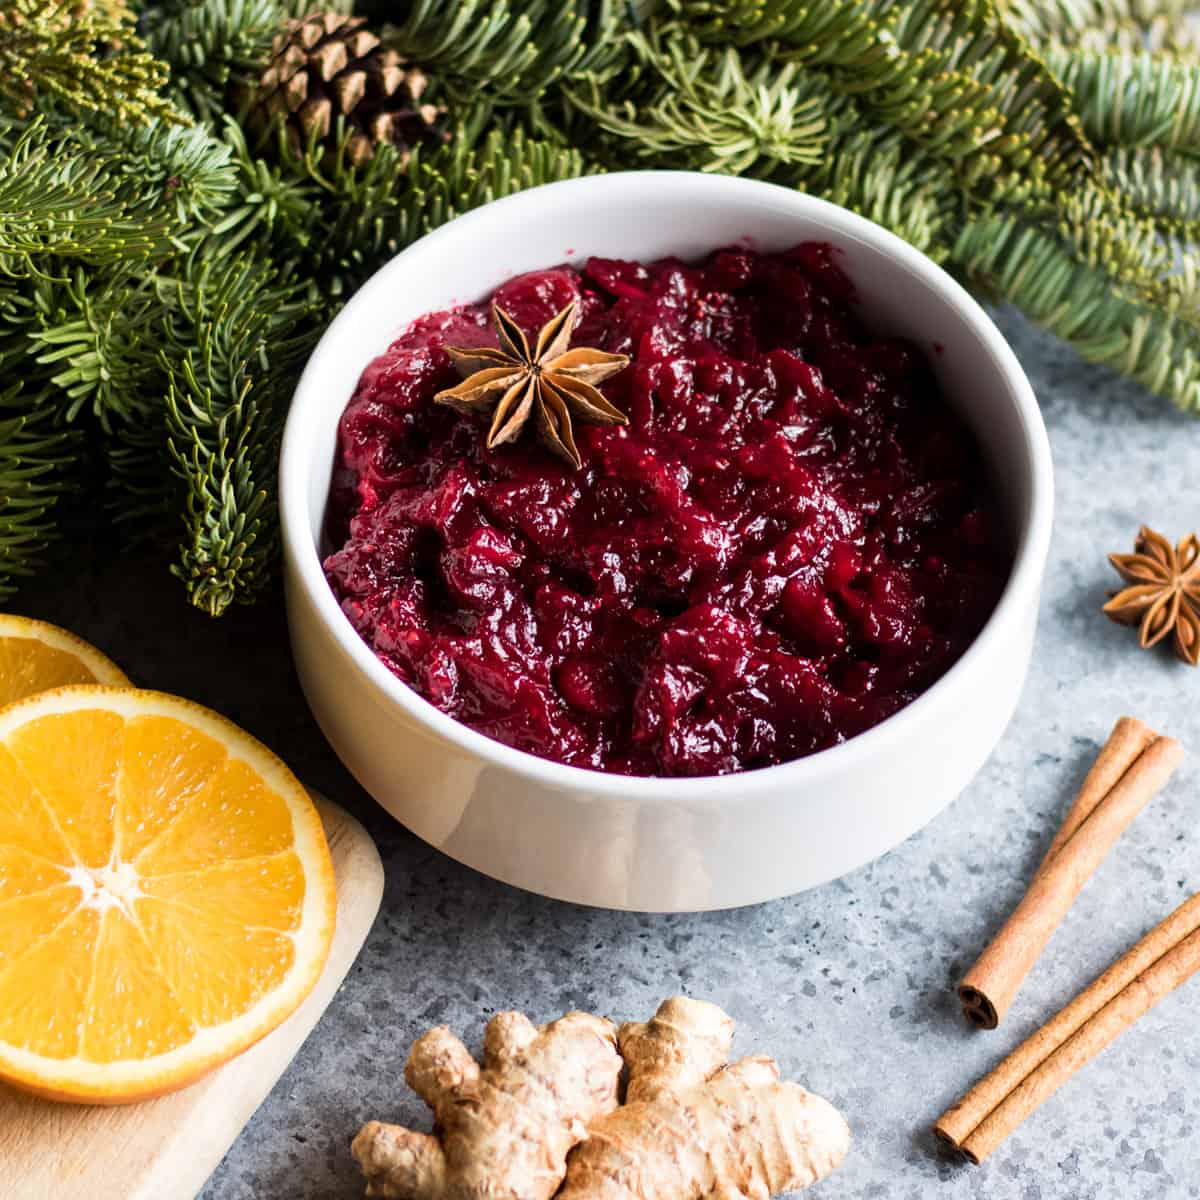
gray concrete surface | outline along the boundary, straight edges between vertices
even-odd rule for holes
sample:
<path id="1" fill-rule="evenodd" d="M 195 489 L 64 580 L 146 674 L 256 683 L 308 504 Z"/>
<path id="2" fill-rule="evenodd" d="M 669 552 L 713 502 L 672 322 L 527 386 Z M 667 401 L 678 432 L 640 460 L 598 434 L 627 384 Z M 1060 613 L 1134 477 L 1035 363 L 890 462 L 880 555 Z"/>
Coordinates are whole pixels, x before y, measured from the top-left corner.
<path id="1" fill-rule="evenodd" d="M 1068 1085 L 980 1170 L 962 1166 L 937 1151 L 927 1129 L 941 1109 L 1200 883 L 1196 788 L 1200 772 L 1200 675 L 1164 654 L 1139 652 L 1133 634 L 1106 621 L 1097 610 L 1114 579 L 1104 555 L 1130 547 L 1140 521 L 1176 536 L 1200 525 L 1196 467 L 1200 425 L 1109 374 L 1081 363 L 1068 349 L 1007 311 L 999 315 L 1044 404 L 1056 459 L 1058 513 L 1034 665 L 1017 717 L 982 774 L 938 820 L 885 858 L 832 885 L 760 907 L 711 915 L 653 917 L 582 909 L 515 891 L 451 862 L 388 821 L 340 767 L 311 722 L 291 670 L 280 598 L 213 623 L 186 609 L 152 548 L 133 549 L 116 562 L 101 549 L 80 547 L 71 565 L 27 590 L 12 607 L 67 624 L 111 652 L 140 683 L 187 694 L 228 714 L 270 744 L 306 779 L 362 817 L 380 844 L 388 879 L 382 911 L 361 957 L 310 1039 L 212 1178 L 203 1200 L 325 1200 L 362 1194 L 347 1142 L 364 1119 L 426 1120 L 401 1075 L 408 1044 L 426 1027 L 445 1021 L 476 1043 L 491 1012 L 516 1006 L 542 1021 L 573 1007 L 643 1019 L 667 993 L 683 991 L 720 1002 L 739 1022 L 738 1050 L 774 1054 L 788 1074 L 836 1102 L 851 1122 L 855 1144 L 843 1168 L 811 1194 L 822 1199 L 1140 1200 L 1200 1196 L 1194 1134 L 1200 1119 L 1200 980 L 1174 994 Z M 1126 710 L 1181 738 L 1196 754 L 1114 850 L 1048 948 L 1000 1031 L 968 1030 L 955 1009 L 953 985 L 1020 894 L 1083 772 L 1116 716 Z"/>

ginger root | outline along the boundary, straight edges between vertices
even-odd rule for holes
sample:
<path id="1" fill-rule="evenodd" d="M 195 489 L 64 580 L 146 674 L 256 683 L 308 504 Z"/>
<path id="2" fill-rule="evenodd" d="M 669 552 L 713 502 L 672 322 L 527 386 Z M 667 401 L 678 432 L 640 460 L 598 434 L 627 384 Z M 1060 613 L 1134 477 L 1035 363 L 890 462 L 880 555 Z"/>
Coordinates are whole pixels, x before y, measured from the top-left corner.
<path id="1" fill-rule="evenodd" d="M 846 1153 L 850 1135 L 844 1120 L 830 1104 L 793 1083 L 780 1082 L 778 1064 L 766 1057 L 750 1057 L 727 1065 L 735 1024 L 717 1005 L 676 996 L 663 1002 L 650 1022 L 624 1024 L 617 1034 L 609 1021 L 575 1012 L 538 1029 L 522 1013 L 499 1013 L 487 1026 L 482 1070 L 461 1041 L 444 1026 L 430 1030 L 412 1046 L 404 1078 L 435 1112 L 434 1135 L 373 1121 L 362 1127 L 351 1148 L 368 1179 L 367 1195 L 385 1200 L 691 1200 L 767 1200 L 775 1193 L 806 1187 L 834 1170 Z M 623 1059 L 629 1070 L 626 1103 L 617 1109 L 617 1090 Z"/>
<path id="2" fill-rule="evenodd" d="M 582 1013 L 571 1013 L 539 1029 L 521 1013 L 497 1014 L 486 1027 L 483 1070 L 460 1040 L 444 1026 L 430 1030 L 412 1046 L 404 1077 L 435 1113 L 435 1136 L 373 1121 L 365 1125 L 353 1141 L 352 1150 L 368 1179 L 367 1196 L 395 1200 L 550 1200 L 564 1177 L 567 1152 L 586 1135 L 587 1123 L 615 1108 L 621 1065 L 613 1023 Z"/>
<path id="3" fill-rule="evenodd" d="M 725 1066 L 732 1041 L 733 1021 L 715 1005 L 676 996 L 663 1002 L 649 1024 L 624 1024 L 619 1033 L 620 1048 L 630 1072 L 626 1105 L 591 1121 L 587 1138 L 570 1153 L 566 1179 L 557 1200 L 767 1200 L 776 1193 L 806 1187 L 830 1173 L 843 1159 L 851 1138 L 845 1121 L 828 1102 L 793 1083 L 780 1082 L 778 1064 L 766 1057 L 750 1057 Z"/>

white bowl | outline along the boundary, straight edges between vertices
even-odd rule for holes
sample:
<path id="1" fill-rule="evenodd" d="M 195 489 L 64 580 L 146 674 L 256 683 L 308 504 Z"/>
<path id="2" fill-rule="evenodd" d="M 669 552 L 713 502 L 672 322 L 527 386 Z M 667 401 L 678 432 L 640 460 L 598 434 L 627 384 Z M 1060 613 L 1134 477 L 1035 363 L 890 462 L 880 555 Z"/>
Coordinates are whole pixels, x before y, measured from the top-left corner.
<path id="1" fill-rule="evenodd" d="M 980 769 L 1011 717 L 1027 670 L 1052 519 L 1052 470 L 1047 437 L 1031 387 L 1012 351 L 976 301 L 929 259 L 881 227 L 827 202 L 762 182 L 684 172 L 632 172 L 554 183 L 492 203 L 450 222 L 397 256 L 362 288 L 324 334 L 298 385 L 283 441 L 280 488 L 289 623 L 297 669 L 309 704 L 335 751 L 368 792 L 414 833 L 463 863 L 506 882 L 554 897 L 606 907 L 662 911 L 702 910 L 757 903 L 837 878 L 895 846 L 937 814 Z M 414 317 L 480 298 L 515 274 L 593 255 L 645 260 L 674 255 L 689 259 L 745 238 L 764 251 L 818 238 L 838 246 L 870 327 L 910 338 L 928 350 L 943 388 L 980 441 L 1012 531 L 1015 563 L 1001 601 L 979 637 L 941 680 L 901 712 L 842 745 L 791 763 L 723 777 L 679 779 L 632 778 L 556 764 L 500 744 L 442 714 L 388 671 L 343 616 L 322 572 L 319 548 L 339 418 L 364 368 Z"/>

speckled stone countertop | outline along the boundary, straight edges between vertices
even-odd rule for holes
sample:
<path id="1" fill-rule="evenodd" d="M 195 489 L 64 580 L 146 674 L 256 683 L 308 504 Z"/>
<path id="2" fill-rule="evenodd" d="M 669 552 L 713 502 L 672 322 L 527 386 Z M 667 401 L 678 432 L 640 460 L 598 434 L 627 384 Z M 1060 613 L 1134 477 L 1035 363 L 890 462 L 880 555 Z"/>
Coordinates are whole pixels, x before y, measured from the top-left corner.
<path id="1" fill-rule="evenodd" d="M 682 991 L 720 1002 L 740 1023 L 736 1051 L 773 1053 L 788 1076 L 833 1100 L 849 1118 L 855 1142 L 843 1169 L 810 1193 L 815 1199 L 1159 1200 L 1200 1195 L 1195 1135 L 1200 1122 L 1200 979 L 1170 997 L 1064 1088 L 980 1170 L 962 1166 L 937 1151 L 928 1129 L 939 1111 L 1200 883 L 1196 793 L 1200 772 L 1200 675 L 1164 654 L 1138 652 L 1134 633 L 1111 624 L 1096 612 L 1114 579 L 1105 552 L 1129 548 L 1143 520 L 1175 537 L 1200 525 L 1200 425 L 1104 371 L 1083 365 L 1066 347 L 1006 311 L 998 318 L 1031 376 L 1049 426 L 1057 470 L 1057 517 L 1033 668 L 1016 719 L 979 777 L 941 817 L 885 858 L 831 885 L 782 901 L 718 914 L 659 917 L 583 909 L 516 891 L 453 863 L 392 824 L 346 774 L 321 739 L 291 673 L 280 597 L 213 623 L 188 610 L 151 549 L 131 551 L 118 562 L 82 547 L 71 568 L 26 590 L 14 607 L 70 626 L 112 654 L 138 682 L 192 696 L 241 722 L 286 758 L 303 778 L 361 816 L 378 841 L 388 875 L 383 908 L 365 949 L 321 1023 L 210 1181 L 203 1200 L 325 1200 L 362 1194 L 347 1142 L 364 1119 L 426 1120 L 401 1078 L 408 1045 L 426 1027 L 444 1021 L 477 1044 L 487 1015 L 514 1006 L 543 1021 L 572 1008 L 643 1020 L 667 994 Z M 958 1016 L 953 985 L 1019 896 L 1098 745 L 1123 711 L 1181 738 L 1195 756 L 1135 823 L 1085 890 L 997 1033 L 972 1032 Z"/>

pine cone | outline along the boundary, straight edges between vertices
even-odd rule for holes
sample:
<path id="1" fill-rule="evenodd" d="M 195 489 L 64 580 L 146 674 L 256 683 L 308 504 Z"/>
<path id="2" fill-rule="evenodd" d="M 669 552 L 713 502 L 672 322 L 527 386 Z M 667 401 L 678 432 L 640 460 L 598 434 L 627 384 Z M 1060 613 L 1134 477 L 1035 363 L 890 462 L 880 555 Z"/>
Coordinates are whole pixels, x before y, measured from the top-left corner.
<path id="1" fill-rule="evenodd" d="M 282 115 L 293 146 L 304 149 L 313 137 L 326 142 L 331 153 L 335 118 L 343 116 L 351 133 L 347 154 L 355 166 L 370 160 L 376 146 L 391 142 L 407 160 L 409 149 L 420 141 L 444 142 L 442 107 L 420 102 L 429 80 L 423 71 L 406 63 L 395 51 L 381 48 L 380 40 L 367 28 L 365 19 L 326 11 L 291 21 L 275 41 L 270 62 L 261 77 L 250 115 L 251 123 L 262 130 Z"/>

